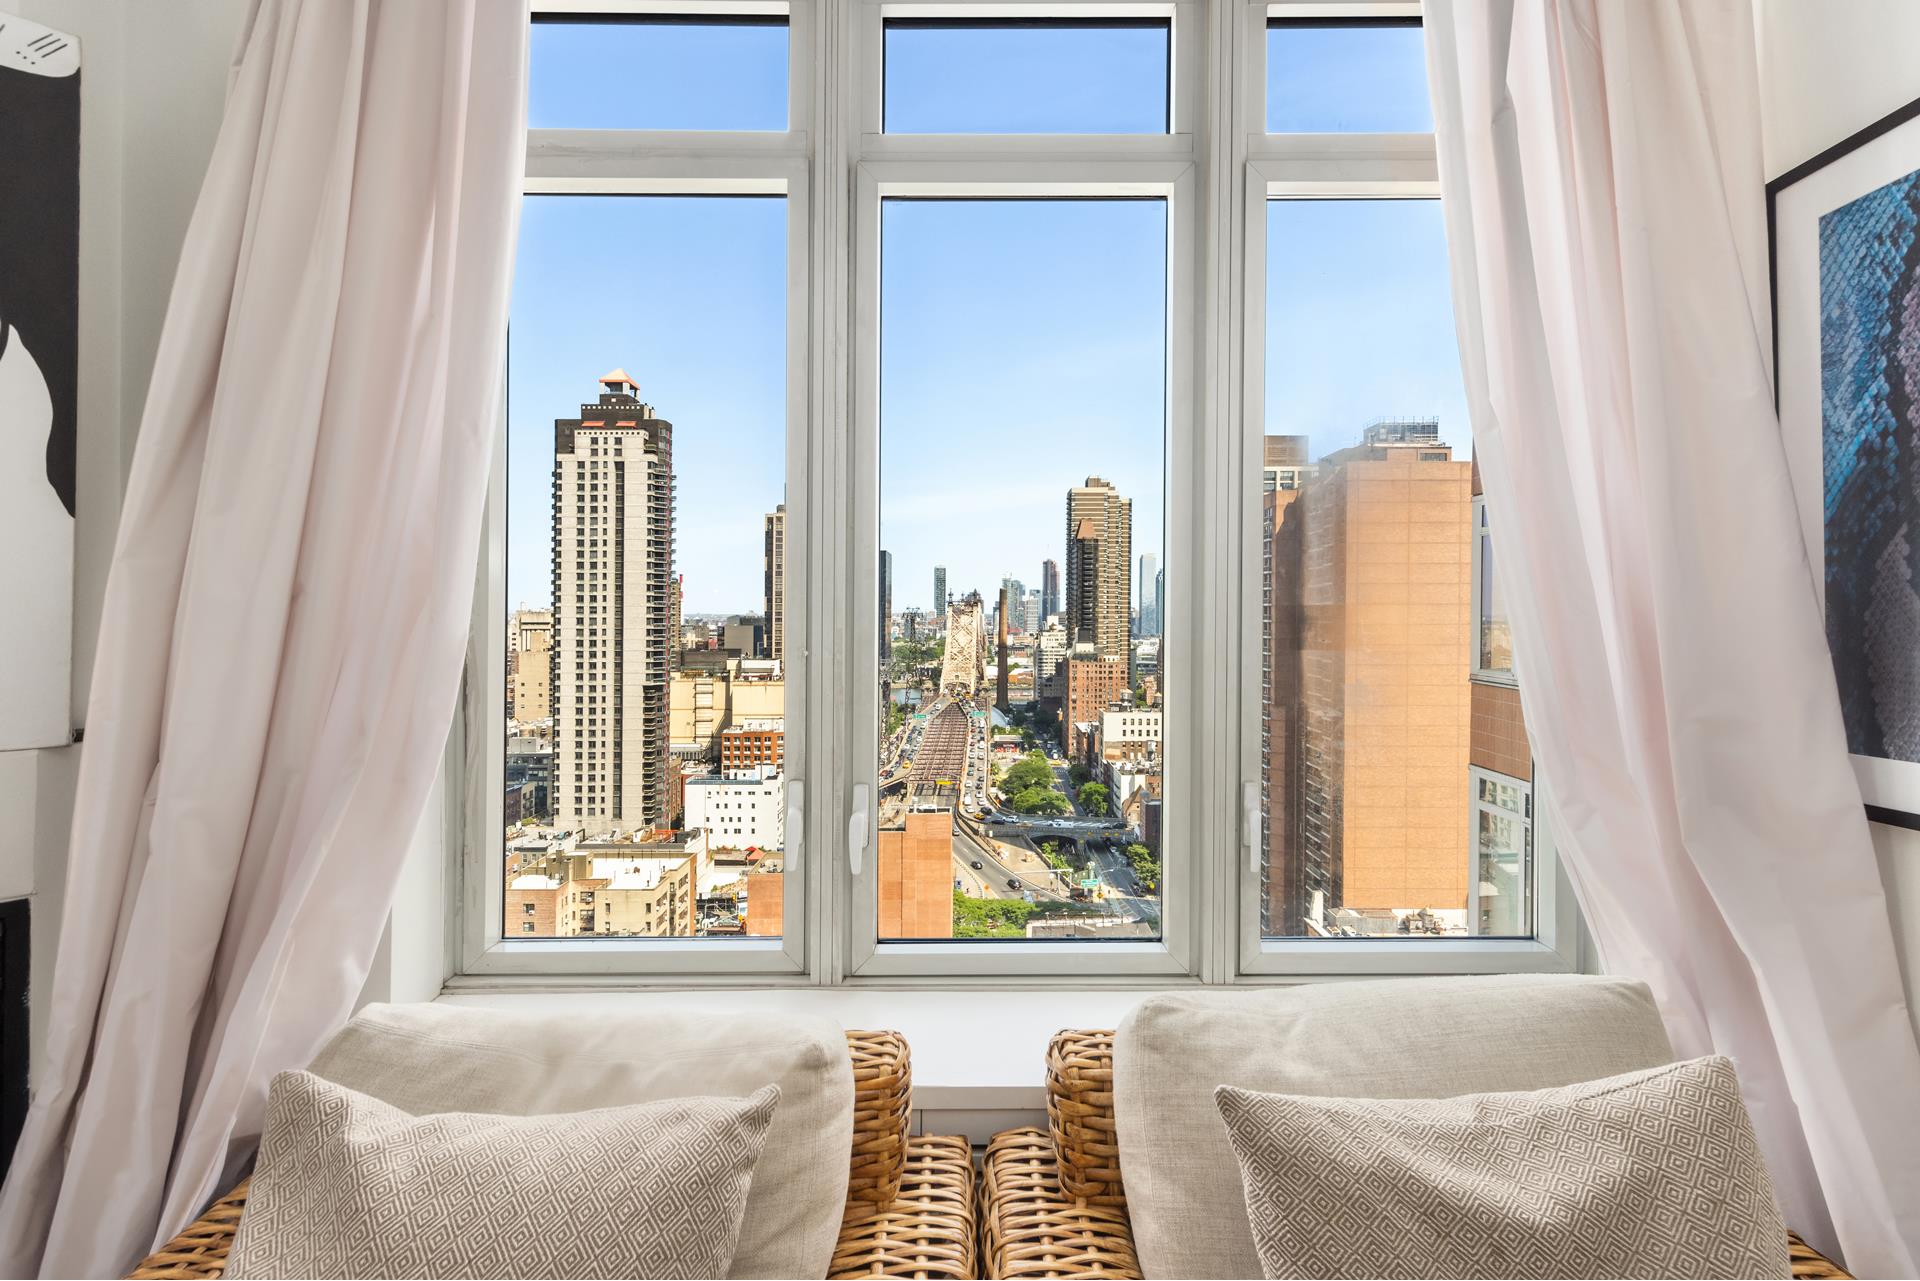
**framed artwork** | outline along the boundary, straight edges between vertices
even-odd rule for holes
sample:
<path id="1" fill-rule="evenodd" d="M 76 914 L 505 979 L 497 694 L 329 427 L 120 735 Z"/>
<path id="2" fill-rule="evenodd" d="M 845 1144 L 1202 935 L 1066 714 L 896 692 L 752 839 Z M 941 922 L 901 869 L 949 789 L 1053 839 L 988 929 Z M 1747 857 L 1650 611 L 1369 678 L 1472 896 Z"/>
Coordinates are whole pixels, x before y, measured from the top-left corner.
<path id="1" fill-rule="evenodd" d="M 80 113 L 78 43 L 73 37 L 0 12 L 0 548 L 0 595 L 10 615 L 0 668 L 0 750 L 54 746 L 70 742 L 76 440 Z"/>
<path id="2" fill-rule="evenodd" d="M 1818 582 L 1852 760 L 1872 818 L 1920 829 L 1920 102 L 1914 102 L 1777 179 L 1767 187 L 1773 271 L 1778 407 L 1794 488 Z"/>

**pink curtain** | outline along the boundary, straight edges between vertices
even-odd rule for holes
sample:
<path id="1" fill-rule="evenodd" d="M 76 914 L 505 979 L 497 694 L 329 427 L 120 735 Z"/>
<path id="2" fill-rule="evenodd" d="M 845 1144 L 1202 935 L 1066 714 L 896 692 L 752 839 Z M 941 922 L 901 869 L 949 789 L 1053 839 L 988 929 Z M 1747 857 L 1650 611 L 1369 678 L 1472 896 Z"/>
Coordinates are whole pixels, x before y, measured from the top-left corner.
<path id="1" fill-rule="evenodd" d="M 1530 728 L 1551 795 L 1553 828 L 1608 970 L 1650 981 L 1681 1055 L 1721 1052 L 1734 1057 L 1790 1222 L 1867 1275 L 1914 1275 L 1920 1255 L 1920 1060 L 1898 975 L 1886 905 L 1846 747 L 1812 576 L 1772 403 L 1760 115 L 1750 0 L 1426 0 L 1428 51 L 1462 360 Z"/>
<path id="2" fill-rule="evenodd" d="M 185 244 L 150 387 L 110 573 L 79 781 L 46 1061 L 0 1205 L 0 1273 L 117 1277 L 236 1178 L 256 1139 L 270 1076 L 302 1064 L 350 1012 L 379 940 L 404 846 L 416 828 L 445 744 L 461 678 L 491 441 L 499 423 L 506 317 L 525 142 L 526 0 L 256 0 L 246 20 L 222 129 Z"/>

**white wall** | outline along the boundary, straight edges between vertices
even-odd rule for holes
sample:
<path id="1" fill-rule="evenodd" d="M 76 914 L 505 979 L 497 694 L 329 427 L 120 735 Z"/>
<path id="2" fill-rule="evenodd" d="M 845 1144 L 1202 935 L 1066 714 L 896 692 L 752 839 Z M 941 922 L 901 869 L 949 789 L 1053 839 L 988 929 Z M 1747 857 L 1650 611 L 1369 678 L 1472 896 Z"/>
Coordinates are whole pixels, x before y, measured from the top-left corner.
<path id="1" fill-rule="evenodd" d="M 217 131 L 231 49 L 247 0 L 175 0 L 130 4 L 123 0 L 0 0 L 5 9 L 77 36 L 82 47 L 81 241 L 73 724 L 81 727 L 123 484 L 180 244 Z M 31 895 L 33 923 L 33 1020 L 36 1062 L 42 1036 L 80 748 L 0 753 L 0 899 Z"/>
<path id="2" fill-rule="evenodd" d="M 1920 3 L 1907 0 L 1756 0 L 1765 165 L 1771 180 L 1920 96 Z M 1920 1026 L 1920 831 L 1874 824 L 1873 830 L 1909 996 L 1909 1012 Z"/>

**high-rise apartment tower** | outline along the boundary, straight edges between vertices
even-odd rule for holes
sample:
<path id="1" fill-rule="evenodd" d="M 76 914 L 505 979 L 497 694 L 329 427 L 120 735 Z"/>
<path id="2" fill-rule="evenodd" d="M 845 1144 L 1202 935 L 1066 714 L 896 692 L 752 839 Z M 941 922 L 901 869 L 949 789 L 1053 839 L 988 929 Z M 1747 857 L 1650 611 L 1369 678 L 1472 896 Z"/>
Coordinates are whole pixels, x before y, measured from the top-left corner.
<path id="1" fill-rule="evenodd" d="M 785 529 L 786 517 L 784 504 L 780 504 L 775 511 L 765 516 L 763 561 L 764 601 L 767 657 L 784 660 L 785 608 Z"/>
<path id="2" fill-rule="evenodd" d="M 1103 658 L 1128 658 L 1131 626 L 1131 500 L 1121 497 L 1112 483 L 1090 476 L 1083 485 L 1069 489 L 1066 506 L 1066 621 L 1070 644 L 1093 644 Z"/>
<path id="3" fill-rule="evenodd" d="M 674 554 L 674 482 L 671 425 L 638 399 L 638 388 L 623 370 L 603 376 L 598 401 L 581 405 L 579 417 L 555 420 L 554 498 L 552 519 L 555 676 L 554 684 L 556 816 L 561 826 L 583 830 L 589 835 L 658 825 L 668 818 L 668 705 Z"/>

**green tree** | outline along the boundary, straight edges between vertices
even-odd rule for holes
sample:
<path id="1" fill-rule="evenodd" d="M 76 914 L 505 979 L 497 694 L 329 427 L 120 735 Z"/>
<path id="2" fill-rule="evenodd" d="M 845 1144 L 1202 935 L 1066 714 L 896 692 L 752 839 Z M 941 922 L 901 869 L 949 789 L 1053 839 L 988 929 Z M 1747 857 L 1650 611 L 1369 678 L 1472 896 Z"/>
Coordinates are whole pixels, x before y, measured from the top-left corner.
<path id="1" fill-rule="evenodd" d="M 1043 757 L 1036 752 L 1021 758 L 1008 768 L 1002 778 L 1002 790 L 1010 794 L 1021 792 L 1034 788 L 1052 788 L 1054 779 L 1052 771 Z"/>
<path id="2" fill-rule="evenodd" d="M 1016 813 L 1044 816 L 1063 816 L 1072 813 L 1072 806 L 1065 795 L 1057 791 L 1040 787 L 1030 787 L 1013 795 L 1008 804 Z"/>
<path id="3" fill-rule="evenodd" d="M 1081 785 L 1076 795 L 1081 809 L 1090 814 L 1104 815 L 1107 811 L 1109 802 L 1109 790 L 1105 785 L 1090 781 Z"/>
<path id="4" fill-rule="evenodd" d="M 1125 852 L 1132 870 L 1144 889 L 1149 892 L 1157 891 L 1161 873 L 1160 861 L 1145 844 L 1134 843 L 1127 846 Z"/>
<path id="5" fill-rule="evenodd" d="M 1022 899 L 977 899 L 957 890 L 953 894 L 953 916 L 954 938 L 1013 938 L 1024 937 L 1026 923 L 1032 919 L 1059 916 L 1085 916 L 1086 908 L 1084 904 L 1051 902 L 1029 903 Z"/>
<path id="6" fill-rule="evenodd" d="M 976 899 L 957 890 L 953 891 L 953 916 L 954 938 L 1017 938 L 1025 936 L 1025 923 L 1034 913 L 1034 906 L 1021 899 Z"/>

